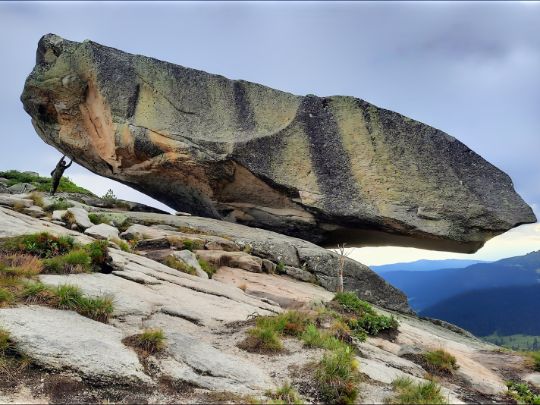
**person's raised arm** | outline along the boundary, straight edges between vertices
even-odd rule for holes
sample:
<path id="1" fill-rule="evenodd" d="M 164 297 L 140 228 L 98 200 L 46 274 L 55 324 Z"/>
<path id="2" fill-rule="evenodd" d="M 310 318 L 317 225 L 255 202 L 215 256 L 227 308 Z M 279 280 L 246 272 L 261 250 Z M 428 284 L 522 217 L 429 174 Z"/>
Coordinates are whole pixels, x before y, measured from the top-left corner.
<path id="1" fill-rule="evenodd" d="M 65 167 L 68 168 L 72 165 L 73 161 L 74 160 L 70 160 L 70 163 Z"/>

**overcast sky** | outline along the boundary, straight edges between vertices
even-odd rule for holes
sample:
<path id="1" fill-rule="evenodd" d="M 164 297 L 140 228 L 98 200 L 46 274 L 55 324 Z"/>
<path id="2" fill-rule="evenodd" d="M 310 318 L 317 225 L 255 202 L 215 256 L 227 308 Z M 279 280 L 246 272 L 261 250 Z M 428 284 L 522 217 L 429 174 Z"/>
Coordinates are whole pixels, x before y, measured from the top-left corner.
<path id="1" fill-rule="evenodd" d="M 237 79 L 249 80 L 296 94 L 351 95 L 406 115 L 443 130 L 456 137 L 511 176 L 517 190 L 540 216 L 540 3 L 524 2 L 327 2 L 209 2 L 205 3 L 141 2 L 102 3 L 64 2 L 0 2 L 1 108 L 0 170 L 10 169 L 31 170 L 48 175 L 61 155 L 37 136 L 19 100 L 26 77 L 34 65 L 37 42 L 42 35 L 50 32 L 75 41 L 88 39 L 133 53 L 142 54 Z M 428 258 L 475 257 L 490 260 L 540 249 L 540 225 L 528 225 L 494 239 L 473 256 L 400 248 L 357 248 L 352 256 L 369 265 Z M 67 174 L 82 185 L 101 195 L 111 187 L 119 197 L 150 203 L 154 201 L 120 184 L 93 174 L 74 164 Z"/>

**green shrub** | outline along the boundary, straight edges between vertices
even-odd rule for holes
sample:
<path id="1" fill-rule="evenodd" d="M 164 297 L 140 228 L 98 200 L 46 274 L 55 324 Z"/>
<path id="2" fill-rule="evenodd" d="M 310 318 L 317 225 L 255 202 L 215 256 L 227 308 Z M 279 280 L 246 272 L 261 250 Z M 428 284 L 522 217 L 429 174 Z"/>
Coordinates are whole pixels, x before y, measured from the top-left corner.
<path id="1" fill-rule="evenodd" d="M 163 264 L 164 264 L 169 267 L 182 272 L 185 273 L 193 275 L 197 275 L 195 268 L 186 264 L 185 262 L 179 259 L 172 255 L 169 255 L 164 259 Z"/>
<path id="2" fill-rule="evenodd" d="M 82 249 L 75 249 L 63 255 L 52 257 L 43 261 L 46 272 L 57 274 L 66 274 L 88 272 L 92 270 L 92 260 L 88 252 Z"/>
<path id="3" fill-rule="evenodd" d="M 332 302 L 340 311 L 344 313 L 344 320 L 351 330 L 353 335 L 362 341 L 369 335 L 375 336 L 384 331 L 396 332 L 399 325 L 398 321 L 392 316 L 378 315 L 370 304 L 358 298 L 355 292 L 341 292 L 335 294 Z"/>
<path id="4" fill-rule="evenodd" d="M 97 240 L 83 246 L 83 248 L 88 254 L 90 256 L 91 262 L 93 265 L 100 267 L 107 263 L 109 258 L 108 249 L 108 240 Z"/>
<path id="5" fill-rule="evenodd" d="M 211 279 L 217 270 L 214 266 L 205 260 L 201 258 L 198 258 L 198 262 L 203 271 L 205 271 L 208 275 L 209 279 L 210 277 Z"/>
<path id="6" fill-rule="evenodd" d="M 375 315 L 375 312 L 370 304 L 364 301 L 359 299 L 355 292 L 337 292 L 334 297 L 333 300 L 341 305 L 346 311 L 354 313 L 360 316 L 364 315 L 365 313 Z"/>
<path id="7" fill-rule="evenodd" d="M 44 232 L 42 233 L 31 234 L 5 239 L 0 245 L 0 250 L 7 252 L 11 252 L 28 253 L 43 258 L 49 258 L 67 253 L 72 250 L 75 244 L 74 239 L 70 236 L 62 236 L 58 237 Z"/>
<path id="8" fill-rule="evenodd" d="M 514 399 L 519 403 L 538 405 L 540 404 L 540 395 L 534 393 L 531 389 L 527 383 L 521 383 L 512 381 L 508 381 L 506 384 L 508 388 L 508 395 Z"/>
<path id="9" fill-rule="evenodd" d="M 9 304 L 13 302 L 14 298 L 13 294 L 8 290 L 4 288 L 0 287 L 0 307 L 4 305 L 5 305 Z"/>
<path id="10" fill-rule="evenodd" d="M 442 349 L 437 349 L 439 350 L 430 351 L 423 354 L 424 359 L 430 366 L 434 367 L 437 371 L 447 373 L 451 373 L 459 367 L 457 364 L 456 358 L 453 355 Z"/>
<path id="11" fill-rule="evenodd" d="M 94 224 L 96 225 L 101 224 L 109 224 L 110 222 L 110 220 L 105 216 L 101 214 L 91 213 L 89 213 L 88 216 L 89 220 Z"/>
<path id="12" fill-rule="evenodd" d="M 272 404 L 289 404 L 300 405 L 305 403 L 300 397 L 297 391 L 292 387 L 290 383 L 286 383 L 274 391 L 266 391 L 265 395 L 273 399 Z"/>
<path id="13" fill-rule="evenodd" d="M 14 170 L 0 172 L 0 177 L 8 178 L 8 187 L 20 183 L 30 183 L 36 187 L 37 191 L 48 192 L 51 190 L 52 180 L 50 177 L 44 177 L 33 175 L 29 173 L 24 173 Z M 93 195 L 90 191 L 78 186 L 74 183 L 66 176 L 61 178 L 57 191 L 58 192 L 78 193 L 82 194 Z"/>
<path id="14" fill-rule="evenodd" d="M 285 263 L 281 261 L 276 265 L 276 272 L 279 274 L 283 274 L 285 271 Z"/>
<path id="15" fill-rule="evenodd" d="M 45 207 L 45 211 L 50 212 L 52 212 L 58 210 L 66 210 L 69 208 L 73 207 L 73 204 L 63 199 L 60 199 Z"/>
<path id="16" fill-rule="evenodd" d="M 353 404 L 358 395 L 358 385 L 360 381 L 360 375 L 358 371 L 358 366 L 353 352 L 350 347 L 346 346 L 325 353 L 322 360 L 318 363 L 315 369 L 315 380 L 317 383 L 317 390 L 322 401 L 328 403 Z"/>
<path id="17" fill-rule="evenodd" d="M 534 351 L 532 352 L 526 352 L 526 354 L 529 358 L 531 363 L 531 365 L 534 371 L 540 371 L 540 351 Z"/>
<path id="18" fill-rule="evenodd" d="M 398 323 L 396 319 L 391 316 L 390 317 L 382 315 L 375 315 L 366 313 L 361 317 L 356 320 L 356 322 L 351 322 L 352 329 L 356 331 L 365 331 L 367 334 L 375 336 L 381 332 L 385 330 L 394 330 L 398 328 Z"/>
<path id="19" fill-rule="evenodd" d="M 407 377 L 405 378 L 399 378 L 393 381 L 392 384 L 395 394 L 395 396 L 388 401 L 389 403 L 400 404 L 445 404 L 447 403 L 441 393 L 441 388 L 434 381 L 429 381 L 422 383 L 414 383 L 412 379 Z"/>
<path id="20" fill-rule="evenodd" d="M 103 200 L 104 200 L 109 203 L 114 205 L 118 200 L 112 189 L 110 189 L 100 198 Z"/>

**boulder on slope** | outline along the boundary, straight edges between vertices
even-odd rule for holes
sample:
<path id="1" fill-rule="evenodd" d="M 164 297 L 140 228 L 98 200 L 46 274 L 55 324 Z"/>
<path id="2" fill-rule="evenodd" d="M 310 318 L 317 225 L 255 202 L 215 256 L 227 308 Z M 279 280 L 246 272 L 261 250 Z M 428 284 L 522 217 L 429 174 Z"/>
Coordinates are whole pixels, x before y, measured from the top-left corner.
<path id="1" fill-rule="evenodd" d="M 420 122 L 353 97 L 298 96 L 241 80 L 230 80 L 224 77 L 113 49 L 88 40 L 79 44 L 49 33 L 39 41 L 35 68 L 27 79 L 21 99 L 38 133 L 42 139 L 93 172 L 120 181 L 149 195 L 180 211 L 272 230 L 327 246 L 345 242 L 350 246 L 390 244 L 473 253 L 492 237 L 521 224 L 537 221 L 532 210 L 515 191 L 510 178 L 452 136 Z"/>

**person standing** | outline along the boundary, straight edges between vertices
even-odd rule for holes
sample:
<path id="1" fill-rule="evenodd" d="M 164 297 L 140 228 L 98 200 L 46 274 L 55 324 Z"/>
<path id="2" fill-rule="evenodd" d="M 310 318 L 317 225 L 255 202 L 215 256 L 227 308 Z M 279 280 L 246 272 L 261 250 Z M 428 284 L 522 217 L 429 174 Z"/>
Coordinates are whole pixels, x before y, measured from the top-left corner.
<path id="1" fill-rule="evenodd" d="M 65 159 L 65 154 L 60 160 L 53 171 L 51 172 L 52 182 L 51 188 L 51 192 L 50 193 L 53 197 L 58 187 L 65 170 L 71 166 L 73 162 L 73 160 L 71 160 L 69 164 L 66 163 L 64 159 Z"/>

